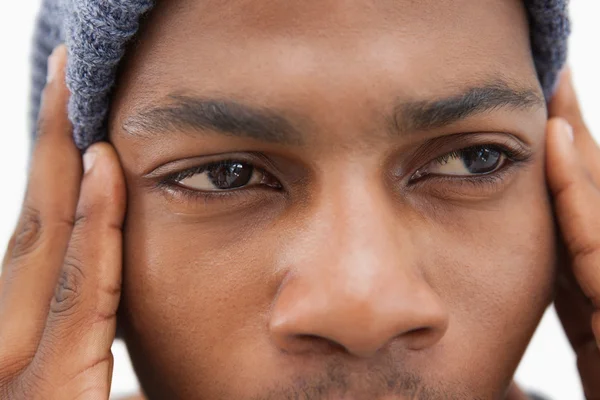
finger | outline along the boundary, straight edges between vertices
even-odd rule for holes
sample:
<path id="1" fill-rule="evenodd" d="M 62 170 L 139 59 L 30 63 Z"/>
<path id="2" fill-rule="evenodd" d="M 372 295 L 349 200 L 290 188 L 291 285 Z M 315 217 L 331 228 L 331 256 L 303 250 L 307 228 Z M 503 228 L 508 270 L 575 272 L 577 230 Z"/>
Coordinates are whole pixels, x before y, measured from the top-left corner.
<path id="1" fill-rule="evenodd" d="M 600 202 L 600 192 L 593 182 L 572 141 L 572 129 L 565 120 L 556 118 L 548 122 L 547 176 L 549 184 L 553 193 L 556 212 L 562 235 L 572 262 L 572 272 L 581 289 L 591 304 L 592 320 L 586 322 L 592 333 L 589 337 L 581 336 L 572 340 L 577 356 L 583 385 L 589 398 L 600 395 L 600 388 L 597 383 L 597 376 L 600 376 L 600 359 L 598 350 L 600 346 L 600 285 L 600 211 L 597 206 Z M 583 335 L 589 331 L 584 328 L 576 328 L 570 332 L 578 331 Z M 583 312 L 583 309 L 571 310 L 575 313 Z"/>
<path id="2" fill-rule="evenodd" d="M 520 388 L 517 383 L 513 381 L 510 386 L 506 396 L 506 400 L 529 400 L 529 398 Z"/>
<path id="3" fill-rule="evenodd" d="M 560 74 L 557 88 L 549 104 L 549 114 L 550 118 L 558 117 L 563 118 L 576 130 L 586 126 L 585 125 L 579 102 L 574 87 L 572 79 L 572 72 L 567 66 Z"/>
<path id="4" fill-rule="evenodd" d="M 577 365 L 586 399 L 596 399 L 600 398 L 600 378 L 600 351 L 597 345 L 592 341 L 581 347 L 577 353 Z"/>
<path id="5" fill-rule="evenodd" d="M 12 249 L 14 248 L 16 237 L 15 239 L 15 235 L 13 235 L 10 239 L 6 250 L 4 254 L 4 255 L 1 266 L 7 265 L 8 261 L 12 258 Z M 0 273 L 4 272 L 2 270 Z M 3 274 L 0 275 L 1 276 L 3 276 Z"/>
<path id="6" fill-rule="evenodd" d="M 3 322 L 0 328 L 0 343 L 4 357 L 12 353 L 22 355 L 27 352 L 32 355 L 41 334 L 57 275 L 60 269 L 69 238 L 78 195 L 81 172 L 80 154 L 73 142 L 66 109 L 69 93 L 64 81 L 64 72 L 66 61 L 66 49 L 62 46 L 55 50 L 49 60 L 49 81 L 44 91 L 38 127 L 38 137 L 34 146 L 26 193 L 20 218 L 3 263 L 3 289 L 0 300 L 0 318 Z"/>
<path id="7" fill-rule="evenodd" d="M 598 322 L 591 322 L 594 315 L 594 309 L 589 300 L 582 292 L 574 276 L 566 271 L 561 271 L 556 291 L 555 308 L 560 318 L 566 334 L 577 356 L 577 364 L 580 374 L 581 381 L 587 398 L 599 398 L 592 395 L 600 392 L 600 382 L 597 378 L 600 374 L 600 354 L 592 327 Z"/>
<path id="8" fill-rule="evenodd" d="M 568 339 L 573 348 L 576 352 L 591 342 L 595 342 L 594 334 L 590 323 L 594 311 L 594 307 L 582 291 L 571 269 L 570 261 L 560 265 L 555 294 L 554 304 L 557 313 L 561 321 Z"/>
<path id="9" fill-rule="evenodd" d="M 572 128 L 562 119 L 549 120 L 547 168 L 548 181 L 554 197 L 556 212 L 566 246 L 573 261 L 573 272 L 583 291 L 594 304 L 597 309 L 600 305 L 600 210 L 598 206 L 600 202 L 600 192 L 591 180 L 588 172 L 583 165 L 570 138 Z"/>
<path id="10" fill-rule="evenodd" d="M 549 113 L 550 117 L 559 117 L 565 119 L 574 128 L 574 140 L 576 147 L 580 153 L 584 162 L 590 171 L 594 180 L 596 185 L 600 185 L 600 149 L 585 122 L 580 104 L 573 83 L 571 70 L 567 68 L 561 74 L 557 90 L 549 105 Z"/>
<path id="11" fill-rule="evenodd" d="M 85 386 L 72 389 L 78 391 L 104 392 L 108 388 L 110 381 L 111 356 L 110 349 L 115 335 L 117 311 L 121 286 L 122 238 L 121 229 L 125 211 L 125 185 L 122 171 L 115 150 L 108 143 L 99 143 L 90 147 L 84 156 L 85 173 L 82 181 L 80 198 L 77 207 L 76 220 L 49 313 L 39 350 L 32 363 L 47 375 L 54 374 L 54 382 L 67 382 Z"/>

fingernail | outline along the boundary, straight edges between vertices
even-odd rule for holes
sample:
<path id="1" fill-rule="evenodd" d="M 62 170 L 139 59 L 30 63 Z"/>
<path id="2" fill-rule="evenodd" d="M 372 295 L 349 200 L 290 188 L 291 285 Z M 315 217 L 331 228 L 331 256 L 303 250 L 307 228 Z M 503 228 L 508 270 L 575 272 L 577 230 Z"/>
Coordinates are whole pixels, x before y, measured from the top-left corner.
<path id="1" fill-rule="evenodd" d="M 60 45 L 53 50 L 48 59 L 47 76 L 47 84 L 52 82 L 55 78 L 58 72 L 62 53 L 66 50 L 64 45 Z"/>
<path id="2" fill-rule="evenodd" d="M 566 120 L 562 119 L 561 120 L 561 129 L 564 135 L 568 138 L 570 143 L 574 143 L 574 131 L 572 127 Z"/>
<path id="3" fill-rule="evenodd" d="M 564 130 L 565 128 L 565 133 L 568 137 L 571 143 L 575 142 L 574 141 L 574 132 L 573 128 L 569 123 L 565 121 L 565 125 Z"/>
<path id="4" fill-rule="evenodd" d="M 86 174 L 90 172 L 96 160 L 97 156 L 97 152 L 91 147 L 86 150 L 83 156 L 83 161 L 84 173 Z"/>

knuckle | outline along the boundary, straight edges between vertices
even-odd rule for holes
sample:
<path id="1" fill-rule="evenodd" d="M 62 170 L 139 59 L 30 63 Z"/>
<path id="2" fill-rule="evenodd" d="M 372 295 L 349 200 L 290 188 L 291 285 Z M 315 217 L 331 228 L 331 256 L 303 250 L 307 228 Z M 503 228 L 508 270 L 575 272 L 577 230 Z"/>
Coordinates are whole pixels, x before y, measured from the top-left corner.
<path id="1" fill-rule="evenodd" d="M 94 221 L 96 217 L 102 210 L 95 201 L 91 202 L 88 200 L 78 204 L 76 211 L 74 222 L 74 227 L 82 227 L 90 224 L 90 222 Z"/>
<path id="2" fill-rule="evenodd" d="M 28 355 L 24 356 L 16 356 L 8 354 L 3 356 L 0 360 L 0 386 L 5 385 L 11 381 L 20 373 L 27 368 L 33 357 Z"/>
<path id="3" fill-rule="evenodd" d="M 53 392 L 53 385 L 48 376 L 49 374 L 41 369 L 36 367 L 36 363 L 30 365 L 28 369 L 13 382 L 11 389 L 17 399 L 41 399 L 48 398 L 48 395 Z"/>
<path id="4" fill-rule="evenodd" d="M 20 383 L 12 383 L 6 386 L 2 386 L 0 390 L 0 398 L 3 399 L 16 400 L 35 399 L 36 397 L 35 392 L 32 385 L 28 384 L 24 384 L 19 382 Z"/>
<path id="5" fill-rule="evenodd" d="M 585 237 L 579 240 L 575 239 L 571 240 L 569 244 L 573 254 L 574 268 L 577 273 L 596 265 L 596 262 L 600 261 L 600 242 L 595 240 L 591 240 Z"/>
<path id="6" fill-rule="evenodd" d="M 43 227 L 41 215 L 38 209 L 28 206 L 26 206 L 23 211 L 12 239 L 13 247 L 11 253 L 13 259 L 19 258 L 30 253 L 38 247 L 42 235 Z"/>
<path id="7" fill-rule="evenodd" d="M 89 212 L 78 212 L 75 217 L 74 224 L 75 226 L 79 226 L 87 224 Z M 85 209 L 81 211 L 87 211 L 89 210 Z"/>
<path id="8" fill-rule="evenodd" d="M 4 381 L 0 384 L 0 399 L 21 400 L 41 399 L 45 397 L 42 388 L 48 385 L 47 379 L 30 365 L 27 369 L 18 375 L 12 377 L 8 380 Z"/>
<path id="9" fill-rule="evenodd" d="M 106 286 L 102 287 L 98 287 L 96 293 L 98 301 L 94 308 L 92 319 L 92 323 L 103 323 L 116 318 L 118 307 L 121 291 L 120 286 Z"/>
<path id="10" fill-rule="evenodd" d="M 67 316 L 72 314 L 75 308 L 81 301 L 83 282 L 85 278 L 82 264 L 80 260 L 71 255 L 67 255 L 59 275 L 57 284 L 54 293 L 50 308 L 50 313 L 59 316 Z"/>

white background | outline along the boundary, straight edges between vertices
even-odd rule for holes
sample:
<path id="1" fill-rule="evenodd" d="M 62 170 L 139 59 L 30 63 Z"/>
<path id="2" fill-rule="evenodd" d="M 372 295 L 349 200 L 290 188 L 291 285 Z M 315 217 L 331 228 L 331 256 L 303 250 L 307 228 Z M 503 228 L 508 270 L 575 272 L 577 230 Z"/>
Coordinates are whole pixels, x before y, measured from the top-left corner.
<path id="1" fill-rule="evenodd" d="M 29 86 L 28 82 L 30 41 L 38 1 L 33 0 L 5 1 L 0 17 L 0 191 L 0 259 L 17 218 L 26 180 L 26 169 L 28 150 L 27 114 Z M 573 356 L 555 314 L 551 308 L 544 318 L 517 372 L 517 379 L 524 387 L 533 389 L 556 400 L 578 400 L 583 398 Z M 594 133 L 600 138 L 600 114 L 596 110 L 600 105 L 598 98 L 600 91 L 600 25 L 597 20 L 600 15 L 600 3 L 592 0 L 576 0 L 571 7 L 573 26 L 570 60 L 576 84 L 587 120 Z M 116 343 L 113 347 L 115 361 L 113 393 L 120 394 L 136 391 L 137 384 L 122 343 Z"/>

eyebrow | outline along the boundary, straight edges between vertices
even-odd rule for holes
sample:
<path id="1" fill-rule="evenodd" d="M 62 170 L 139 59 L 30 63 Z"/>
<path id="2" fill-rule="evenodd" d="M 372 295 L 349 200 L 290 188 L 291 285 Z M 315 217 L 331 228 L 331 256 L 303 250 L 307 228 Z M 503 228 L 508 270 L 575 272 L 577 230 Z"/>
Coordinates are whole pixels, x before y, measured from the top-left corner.
<path id="1" fill-rule="evenodd" d="M 515 89 L 503 81 L 496 81 L 480 87 L 473 87 L 458 95 L 440 99 L 401 103 L 396 106 L 394 114 L 393 129 L 400 132 L 429 130 L 449 125 L 475 115 L 482 114 L 503 108 L 527 111 L 538 108 L 546 107 L 546 103 L 539 90 L 524 88 Z"/>
<path id="2" fill-rule="evenodd" d="M 273 109 L 252 107 L 232 100 L 203 98 L 180 95 L 169 95 L 170 104 L 149 109 L 126 119 L 122 127 L 126 132 L 135 136 L 143 136 L 177 130 L 207 132 L 216 132 L 228 136 L 247 137 L 269 142 L 294 145 L 301 145 L 303 136 L 282 113 Z"/>
<path id="3" fill-rule="evenodd" d="M 262 141 L 290 145 L 300 145 L 304 143 L 302 132 L 281 111 L 271 108 L 251 106 L 237 101 L 223 98 L 208 98 L 179 95 L 169 95 L 170 103 L 147 109 L 127 118 L 123 124 L 123 130 L 129 135 L 145 137 L 176 131 L 191 131 L 203 134 L 216 133 L 229 136 L 254 138 Z M 525 88 L 517 89 L 510 87 L 507 83 L 499 81 L 476 87 L 472 87 L 461 93 L 450 97 L 417 101 L 399 102 L 394 108 L 390 129 L 394 135 L 405 132 L 435 129 L 458 122 L 472 116 L 503 108 L 522 110 L 528 110 L 547 105 L 538 90 Z"/>

